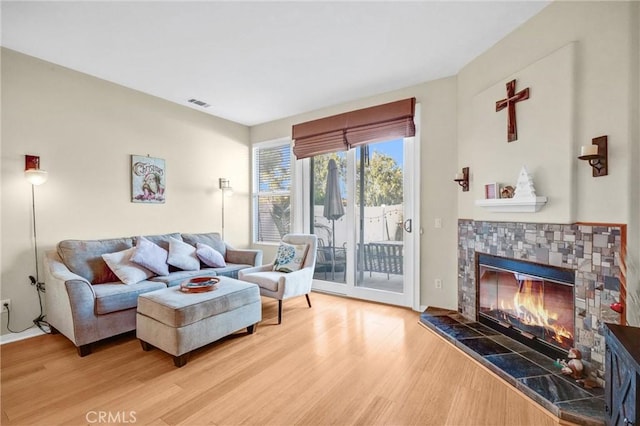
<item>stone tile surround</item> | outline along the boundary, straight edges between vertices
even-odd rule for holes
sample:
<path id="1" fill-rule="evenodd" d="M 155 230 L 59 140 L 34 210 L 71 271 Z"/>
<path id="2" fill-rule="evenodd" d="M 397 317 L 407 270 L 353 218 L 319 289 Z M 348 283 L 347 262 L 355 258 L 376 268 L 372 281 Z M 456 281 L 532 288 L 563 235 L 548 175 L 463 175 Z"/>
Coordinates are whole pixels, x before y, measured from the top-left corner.
<path id="1" fill-rule="evenodd" d="M 625 296 L 624 266 L 622 262 L 626 235 L 624 225 L 557 224 L 477 221 L 459 218 L 458 225 L 458 310 L 466 318 L 476 321 L 476 295 L 475 256 L 476 252 L 567 268 L 575 270 L 575 342 L 592 377 L 597 377 L 603 385 L 605 344 L 604 335 L 604 322 L 620 324 L 624 319 L 610 308 L 611 303 L 619 301 Z"/>

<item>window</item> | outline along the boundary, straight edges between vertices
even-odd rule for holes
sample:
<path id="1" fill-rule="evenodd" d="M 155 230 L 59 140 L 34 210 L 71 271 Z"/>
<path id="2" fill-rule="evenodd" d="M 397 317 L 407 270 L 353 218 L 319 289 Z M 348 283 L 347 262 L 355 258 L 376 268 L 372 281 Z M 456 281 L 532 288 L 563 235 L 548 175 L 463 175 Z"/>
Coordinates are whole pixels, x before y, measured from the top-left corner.
<path id="1" fill-rule="evenodd" d="M 254 164 L 253 205 L 254 242 L 279 242 L 284 235 L 290 232 L 291 228 L 291 149 L 289 140 L 281 140 L 276 142 L 259 144 L 253 149 Z"/>

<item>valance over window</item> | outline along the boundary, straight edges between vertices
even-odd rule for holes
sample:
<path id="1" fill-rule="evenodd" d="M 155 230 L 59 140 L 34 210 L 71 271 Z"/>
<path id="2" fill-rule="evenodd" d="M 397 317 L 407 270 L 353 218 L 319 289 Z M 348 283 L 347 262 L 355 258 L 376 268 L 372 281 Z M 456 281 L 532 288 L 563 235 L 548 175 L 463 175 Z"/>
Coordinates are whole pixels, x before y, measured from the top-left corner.
<path id="1" fill-rule="evenodd" d="M 415 108 L 415 98 L 411 98 L 385 104 L 349 112 L 294 125 L 292 129 L 292 138 L 295 140 L 293 150 L 298 159 L 306 158 L 325 153 L 348 150 L 353 147 L 373 142 L 415 136 L 414 116 Z"/>

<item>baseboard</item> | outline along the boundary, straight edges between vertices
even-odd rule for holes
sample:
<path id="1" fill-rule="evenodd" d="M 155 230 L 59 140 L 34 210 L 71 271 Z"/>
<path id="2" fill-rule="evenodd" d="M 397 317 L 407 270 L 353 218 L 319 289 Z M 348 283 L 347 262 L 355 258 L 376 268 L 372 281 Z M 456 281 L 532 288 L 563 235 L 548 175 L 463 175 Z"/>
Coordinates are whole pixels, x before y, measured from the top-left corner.
<path id="1" fill-rule="evenodd" d="M 37 327 L 33 327 L 19 333 L 13 333 L 5 334 L 0 336 L 0 345 L 38 336 L 45 334 L 47 334 Z"/>

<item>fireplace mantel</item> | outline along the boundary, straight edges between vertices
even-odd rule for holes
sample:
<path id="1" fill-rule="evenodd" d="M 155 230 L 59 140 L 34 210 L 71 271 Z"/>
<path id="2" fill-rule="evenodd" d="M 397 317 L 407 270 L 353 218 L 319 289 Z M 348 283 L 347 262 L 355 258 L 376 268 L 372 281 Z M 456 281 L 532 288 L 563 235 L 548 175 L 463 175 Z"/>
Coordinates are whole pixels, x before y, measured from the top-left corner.
<path id="1" fill-rule="evenodd" d="M 512 212 L 519 213 L 517 212 L 530 213 L 539 211 L 547 202 L 547 197 L 538 196 L 540 197 L 524 198 L 511 198 L 491 199 L 475 200 L 476 205 L 487 209 L 492 212 Z"/>

